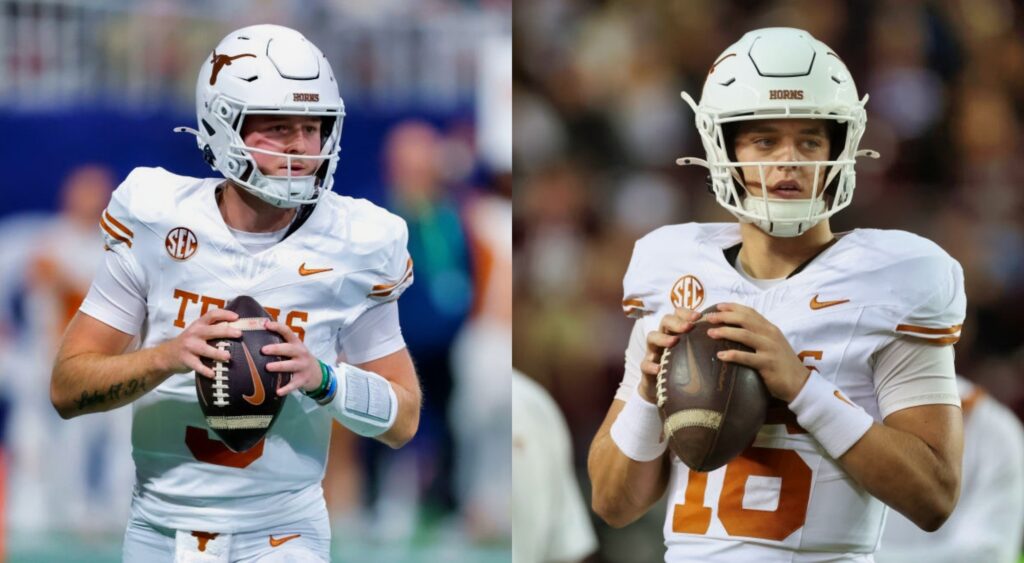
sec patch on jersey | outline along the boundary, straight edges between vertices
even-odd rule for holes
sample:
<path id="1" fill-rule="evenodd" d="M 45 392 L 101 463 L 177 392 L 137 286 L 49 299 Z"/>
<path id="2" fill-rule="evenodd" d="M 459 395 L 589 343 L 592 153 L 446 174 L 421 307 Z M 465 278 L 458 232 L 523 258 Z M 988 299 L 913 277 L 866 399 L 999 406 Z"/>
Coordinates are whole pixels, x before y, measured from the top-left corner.
<path id="1" fill-rule="evenodd" d="M 691 469 L 702 472 L 711 471 L 727 463 L 749 446 L 765 421 L 769 394 L 759 374 L 752 368 L 719 360 L 716 352 L 729 349 L 751 350 L 745 346 L 725 339 L 712 339 L 706 332 L 714 326 L 704 318 L 707 314 L 718 309 L 716 304 L 702 311 L 702 318 L 695 322 L 693 330 L 683 335 L 675 346 L 664 350 L 660 364 L 661 368 L 657 381 L 657 401 L 665 436 L 672 452 Z"/>
<path id="2" fill-rule="evenodd" d="M 239 318 L 232 323 L 242 330 L 242 337 L 233 339 L 215 339 L 210 341 L 211 346 L 229 351 L 231 358 L 227 363 L 203 358 L 204 364 L 211 368 L 216 376 L 212 379 L 198 375 L 195 378 L 197 396 L 208 425 L 228 448 L 236 452 L 246 451 L 259 442 L 269 430 L 280 412 L 287 397 L 278 397 L 276 390 L 290 381 L 290 374 L 270 372 L 266 369 L 267 364 L 283 359 L 277 356 L 268 356 L 261 353 L 262 346 L 284 342 L 281 336 L 264 328 L 264 322 L 271 317 L 256 300 L 248 296 L 240 296 L 228 302 L 225 308 L 238 314 Z"/>

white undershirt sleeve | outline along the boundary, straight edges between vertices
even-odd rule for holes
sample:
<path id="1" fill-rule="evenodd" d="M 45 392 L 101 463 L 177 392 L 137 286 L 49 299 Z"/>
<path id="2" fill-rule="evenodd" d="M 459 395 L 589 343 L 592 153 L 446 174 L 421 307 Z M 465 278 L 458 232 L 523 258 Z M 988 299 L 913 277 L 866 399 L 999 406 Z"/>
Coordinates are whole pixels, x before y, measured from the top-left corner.
<path id="1" fill-rule="evenodd" d="M 405 347 L 405 343 L 400 326 L 397 300 L 372 307 L 361 315 L 346 329 L 338 336 L 345 363 L 356 365 L 377 359 L 398 351 Z"/>
<path id="2" fill-rule="evenodd" d="M 925 404 L 947 404 L 959 406 L 960 402 L 955 375 L 953 346 L 938 346 L 907 337 L 899 337 L 873 355 L 875 389 L 881 415 L 883 419 L 896 411 Z"/>
<path id="3" fill-rule="evenodd" d="M 624 375 L 616 392 L 614 399 L 626 402 L 638 387 L 642 377 L 640 367 L 646 352 L 646 337 L 641 320 L 637 320 L 631 332 L 625 355 Z"/>
<path id="4" fill-rule="evenodd" d="M 145 280 L 138 265 L 129 254 L 112 250 L 105 252 L 105 261 L 98 269 L 89 291 L 80 307 L 80 311 L 122 332 L 136 336 L 140 334 L 142 325 L 147 314 Z"/>

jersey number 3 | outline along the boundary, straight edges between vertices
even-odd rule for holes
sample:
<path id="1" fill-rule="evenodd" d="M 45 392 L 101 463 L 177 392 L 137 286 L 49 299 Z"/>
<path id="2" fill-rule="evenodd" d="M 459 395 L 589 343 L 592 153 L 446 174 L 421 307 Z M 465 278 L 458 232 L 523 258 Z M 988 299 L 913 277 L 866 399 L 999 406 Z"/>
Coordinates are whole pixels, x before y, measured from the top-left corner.
<path id="1" fill-rule="evenodd" d="M 200 461 L 223 466 L 239 468 L 245 468 L 264 454 L 265 437 L 254 446 L 244 452 L 237 453 L 230 450 L 221 441 L 210 438 L 206 429 L 190 426 L 186 426 L 186 432 L 185 443 L 195 458 Z"/>
<path id="2" fill-rule="evenodd" d="M 190 451 L 197 460 L 204 462 L 228 467 L 245 468 L 263 455 L 266 438 L 261 439 L 256 445 L 244 452 L 233 452 L 224 445 L 221 441 L 211 438 L 205 428 L 186 426 L 185 442 Z M 297 335 L 300 340 L 304 341 L 305 332 L 302 327 L 292 325 L 293 318 L 307 320 L 308 313 L 293 310 L 287 317 L 287 324 Z M 276 309 L 267 309 L 272 317 L 276 320 L 280 311 Z M 181 311 L 184 315 L 186 301 L 183 299 Z M 207 298 L 203 296 L 204 306 Z M 218 306 L 223 306 L 222 300 Z M 176 296 L 180 290 L 176 290 Z"/>

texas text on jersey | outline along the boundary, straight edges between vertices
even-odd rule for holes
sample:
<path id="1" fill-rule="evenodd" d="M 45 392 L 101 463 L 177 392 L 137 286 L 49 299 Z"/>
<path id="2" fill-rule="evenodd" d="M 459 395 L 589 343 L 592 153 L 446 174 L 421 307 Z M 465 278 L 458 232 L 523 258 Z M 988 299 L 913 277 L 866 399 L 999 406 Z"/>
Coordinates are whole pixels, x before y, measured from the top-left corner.
<path id="1" fill-rule="evenodd" d="M 138 168 L 119 186 L 100 222 L 109 247 L 135 275 L 146 298 L 146 326 L 141 328 L 115 311 L 86 302 L 82 311 L 130 334 L 141 334 L 143 348 L 168 340 L 204 313 L 241 294 L 253 296 L 276 318 L 290 327 L 317 358 L 336 358 L 343 352 L 350 362 L 358 363 L 367 350 L 342 350 L 338 336 L 370 307 L 396 299 L 412 281 L 412 264 L 406 249 L 407 228 L 401 219 L 367 202 L 326 192 L 302 227 L 278 244 L 254 256 L 244 249 L 225 225 L 215 202 L 216 187 L 223 179 L 197 179 L 173 175 L 161 169 Z M 270 523 L 297 520 L 312 510 L 324 511 L 321 486 L 332 416 L 305 395 L 291 394 L 273 428 L 262 443 L 243 453 L 232 453 L 209 433 L 197 403 L 192 373 L 173 376 L 134 403 L 133 452 L 138 478 L 134 510 L 147 521 L 178 529 L 236 531 L 260 529 Z"/>

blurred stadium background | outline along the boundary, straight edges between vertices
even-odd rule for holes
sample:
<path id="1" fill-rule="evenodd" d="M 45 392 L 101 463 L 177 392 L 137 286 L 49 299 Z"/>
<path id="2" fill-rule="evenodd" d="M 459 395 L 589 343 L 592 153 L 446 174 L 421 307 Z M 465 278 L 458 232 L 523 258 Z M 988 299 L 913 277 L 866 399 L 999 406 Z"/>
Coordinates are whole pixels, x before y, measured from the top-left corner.
<path id="1" fill-rule="evenodd" d="M 965 269 L 969 308 L 962 338 L 956 348 L 958 370 L 1021 416 L 1024 412 L 1024 331 L 1019 330 L 1024 303 L 1024 170 L 1021 135 L 1024 118 L 1024 6 L 1011 0 L 781 0 L 660 0 L 639 5 L 629 1 L 523 0 L 515 3 L 513 80 L 515 120 L 514 365 L 544 384 L 561 406 L 573 433 L 577 471 L 585 497 L 591 492 L 585 468 L 588 446 L 609 406 L 623 370 L 623 354 L 632 322 L 621 315 L 622 281 L 635 240 L 659 225 L 692 221 L 734 221 L 704 188 L 704 171 L 674 166 L 678 155 L 704 156 L 689 109 L 678 96 L 683 89 L 698 97 L 711 61 L 747 30 L 775 25 L 804 28 L 835 49 L 849 65 L 861 94 L 870 92 L 868 129 L 861 146 L 881 151 L 881 161 L 860 163 L 855 203 L 832 220 L 835 232 L 861 227 L 905 229 L 931 238 L 958 259 Z M 636 525 L 615 531 L 595 520 L 602 547 L 589 561 L 638 563 L 661 561 L 664 510 L 654 509 Z"/>
<path id="2" fill-rule="evenodd" d="M 172 134 L 174 125 L 195 126 L 194 91 L 198 66 L 226 32 L 253 23 L 276 23 L 297 28 L 325 52 L 335 71 L 347 109 L 335 189 L 343 194 L 367 198 L 404 216 L 410 224 L 410 250 L 417 266 L 415 285 L 401 299 L 403 332 L 418 366 L 425 391 L 425 409 L 418 438 L 397 453 L 336 428 L 325 487 L 334 528 L 334 555 L 336 561 L 507 561 L 511 555 L 507 511 L 510 474 L 511 242 L 511 0 L 225 0 L 216 2 L 157 0 L 0 0 L 0 168 L 7 171 L 0 180 L 0 233 L 7 239 L 0 253 L 0 399 L 3 403 L 3 550 L 8 561 L 118 562 L 133 474 L 130 458 L 128 409 L 61 422 L 48 402 L 49 368 L 61 331 L 82 298 L 102 253 L 96 221 L 115 185 L 135 166 L 160 166 L 184 175 L 212 176 L 190 136 Z"/>

